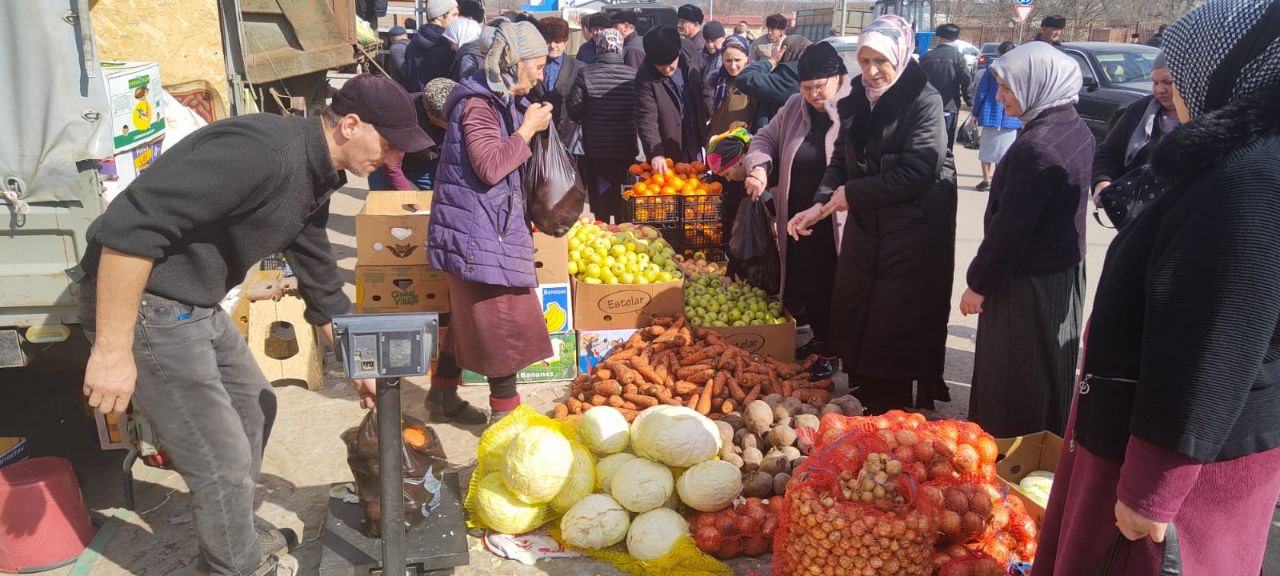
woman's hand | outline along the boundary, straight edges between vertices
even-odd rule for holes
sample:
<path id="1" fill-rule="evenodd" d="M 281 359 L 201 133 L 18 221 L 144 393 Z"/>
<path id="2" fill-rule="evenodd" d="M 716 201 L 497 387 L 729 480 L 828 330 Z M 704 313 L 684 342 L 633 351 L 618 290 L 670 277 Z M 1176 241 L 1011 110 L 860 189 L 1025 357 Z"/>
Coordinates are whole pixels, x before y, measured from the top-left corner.
<path id="1" fill-rule="evenodd" d="M 654 174 L 667 174 L 668 172 L 667 160 L 664 156 L 654 156 L 650 161 Z"/>
<path id="2" fill-rule="evenodd" d="M 966 316 L 976 314 L 981 314 L 983 310 L 982 306 L 985 297 L 968 287 L 962 296 L 959 307 L 962 314 Z"/>
<path id="3" fill-rule="evenodd" d="M 530 142 L 535 135 L 545 130 L 550 126 L 552 119 L 552 105 L 549 103 L 536 103 L 530 105 L 524 114 L 523 120 L 517 132 L 526 142 Z"/>
<path id="4" fill-rule="evenodd" d="M 791 218 L 787 226 L 787 231 L 791 238 L 798 241 L 801 236 L 807 236 L 811 235 L 813 226 L 825 218 L 822 216 L 823 208 L 823 204 L 815 204 Z"/>
<path id="5" fill-rule="evenodd" d="M 1113 184 L 1111 181 L 1104 180 L 1094 184 L 1092 192 L 1091 199 L 1096 208 L 1103 208 L 1100 198 L 1100 192 Z"/>
<path id="6" fill-rule="evenodd" d="M 757 201 L 763 193 L 767 185 L 767 180 L 768 176 L 764 168 L 759 166 L 752 169 L 744 181 L 745 191 L 752 201 Z"/>
<path id="7" fill-rule="evenodd" d="M 1169 523 L 1157 522 L 1145 517 L 1130 508 L 1118 499 L 1115 507 L 1116 525 L 1124 536 L 1133 542 L 1149 536 L 1154 543 L 1163 543 Z"/>
<path id="8" fill-rule="evenodd" d="M 841 186 L 835 190 L 830 200 L 824 205 L 820 217 L 825 218 L 830 216 L 836 212 L 847 211 L 849 208 L 845 191 L 845 187 Z"/>

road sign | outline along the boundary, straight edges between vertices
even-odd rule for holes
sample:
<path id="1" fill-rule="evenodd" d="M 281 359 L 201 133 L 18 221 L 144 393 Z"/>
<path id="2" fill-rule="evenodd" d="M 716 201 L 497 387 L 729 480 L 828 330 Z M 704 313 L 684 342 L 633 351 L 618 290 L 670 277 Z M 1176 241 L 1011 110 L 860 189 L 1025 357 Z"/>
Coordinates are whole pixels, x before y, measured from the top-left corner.
<path id="1" fill-rule="evenodd" d="M 1032 6 L 1034 1 L 1035 0 L 1015 0 L 1015 4 L 1017 5 L 1024 6 Z"/>
<path id="2" fill-rule="evenodd" d="M 1029 4 L 1020 4 L 1015 6 L 1015 10 L 1021 23 L 1025 23 L 1035 7 Z"/>

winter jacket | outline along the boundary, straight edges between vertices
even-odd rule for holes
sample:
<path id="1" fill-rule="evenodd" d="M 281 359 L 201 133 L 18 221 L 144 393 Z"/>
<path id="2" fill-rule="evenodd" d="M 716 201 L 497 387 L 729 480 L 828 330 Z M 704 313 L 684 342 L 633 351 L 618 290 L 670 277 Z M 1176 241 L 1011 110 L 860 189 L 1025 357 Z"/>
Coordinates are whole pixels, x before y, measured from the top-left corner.
<path id="1" fill-rule="evenodd" d="M 597 49 L 594 41 L 590 40 L 585 40 L 580 46 L 575 56 L 575 59 L 584 64 L 590 64 L 596 62 L 598 55 Z"/>
<path id="2" fill-rule="evenodd" d="M 757 117 L 751 128 L 753 131 L 762 128 L 791 97 L 799 92 L 798 62 L 782 62 L 775 68 L 771 68 L 770 61 L 754 61 L 746 66 L 735 80 L 737 87 L 756 101 Z"/>
<path id="3" fill-rule="evenodd" d="M 995 98 L 998 90 L 998 85 L 993 74 L 984 73 L 980 77 L 972 105 L 972 112 L 981 126 L 1006 129 L 1018 129 L 1022 126 L 1021 122 L 1017 117 L 1009 116 L 1005 113 L 1004 106 Z"/>
<path id="4" fill-rule="evenodd" d="M 691 69 L 704 76 L 706 71 L 702 55 L 705 51 L 706 42 L 699 33 L 694 39 L 681 37 L 681 50 L 680 57 L 682 61 L 688 62 Z"/>
<path id="5" fill-rule="evenodd" d="M 967 104 L 972 104 L 971 80 L 965 58 L 955 46 L 948 44 L 941 44 L 920 58 L 919 63 L 928 76 L 930 84 L 938 91 L 943 100 L 944 112 L 958 112 L 961 99 Z"/>
<path id="6" fill-rule="evenodd" d="M 622 54 L 625 63 L 637 71 L 644 67 L 645 53 L 642 37 L 637 33 L 633 33 L 624 39 L 623 50 Z"/>
<path id="7" fill-rule="evenodd" d="M 398 81 L 401 76 L 406 52 L 411 40 L 406 39 L 392 43 L 388 50 L 388 57 L 386 65 L 386 70 L 390 76 Z"/>
<path id="8" fill-rule="evenodd" d="M 985 236 L 968 270 L 968 286 L 979 294 L 988 294 L 1013 274 L 1035 275 L 1057 272 L 1070 268 L 1083 259 L 1086 212 L 1095 142 L 1091 132 L 1069 103 L 1043 111 L 1024 127 L 996 169 L 984 219 Z"/>
<path id="9" fill-rule="evenodd" d="M 576 79 L 573 88 L 565 99 L 565 111 L 569 120 L 581 123 L 584 153 L 587 158 L 606 159 L 634 159 L 637 155 L 635 118 L 636 106 L 636 71 L 624 63 L 621 55 L 616 53 L 600 54 L 595 63 L 585 66 Z"/>
<path id="10" fill-rule="evenodd" d="M 436 187 L 431 206 L 432 221 L 428 231 L 428 255 L 432 267 L 472 282 L 511 287 L 533 287 L 537 285 L 533 260 L 532 234 L 527 221 L 520 170 L 515 170 L 497 182 L 486 182 L 477 175 L 465 144 L 461 119 L 466 99 L 481 98 L 499 113 L 501 137 L 510 138 L 523 120 L 523 116 L 513 103 L 505 103 L 477 79 L 468 78 L 459 83 L 446 102 L 450 117 L 436 176 Z"/>
<path id="11" fill-rule="evenodd" d="M 683 111 L 671 81 L 650 65 L 643 66 L 636 77 L 636 123 L 644 157 L 649 160 L 656 156 L 668 157 L 677 162 L 688 162 L 698 158 L 707 139 L 706 132 L 707 110 L 701 75 L 693 73 L 682 61 L 675 73 L 684 76 L 684 96 Z"/>
<path id="12" fill-rule="evenodd" d="M 1094 157 L 1091 184 L 1095 184 L 1101 181 L 1114 181 L 1140 166 L 1146 158 L 1144 153 L 1135 154 L 1134 159 L 1126 163 L 1129 144 L 1148 107 L 1154 100 L 1154 95 L 1149 95 L 1130 104 L 1118 121 L 1114 124 L 1106 137 L 1098 147 Z M 1163 135 L 1163 127 L 1157 116 L 1152 123 L 1150 140 L 1147 144 L 1158 141 Z"/>
<path id="13" fill-rule="evenodd" d="M 421 92 L 426 84 L 436 78 L 448 76 L 453 62 L 453 51 L 448 41 L 443 38 L 444 29 L 436 24 L 426 24 L 420 28 L 414 36 L 405 52 L 405 59 L 401 72 L 402 84 L 409 93 Z"/>
<path id="14" fill-rule="evenodd" d="M 890 89 L 878 101 L 873 112 L 859 77 L 851 80 L 851 94 L 840 101 L 841 132 L 818 194 L 820 200 L 843 185 L 849 210 L 842 236 L 832 306 L 832 341 L 851 376 L 889 380 L 931 379 L 941 376 L 945 355 L 955 250 L 956 193 L 955 172 L 948 159 L 942 100 L 914 60 Z"/>
<path id="15" fill-rule="evenodd" d="M 475 40 L 460 47 L 455 56 L 448 76 L 455 81 L 470 77 L 482 78 L 482 73 L 484 61 L 488 48 L 479 40 Z"/>
<path id="16" fill-rule="evenodd" d="M 542 100 L 553 105 L 553 117 L 558 127 L 563 127 L 564 121 L 563 104 L 581 72 L 587 66 L 566 54 L 561 56 L 561 68 L 557 77 L 555 86 L 545 86 L 545 82 L 539 84 L 539 91 L 542 95 Z"/>
<path id="17" fill-rule="evenodd" d="M 740 127 L 744 127 L 750 130 L 757 117 L 755 101 L 737 86 L 736 79 L 730 78 L 724 82 L 725 95 L 720 103 L 712 109 L 708 130 L 708 136 L 715 135 Z M 708 88 L 708 94 L 714 93 L 719 87 L 713 86 Z"/>
<path id="18" fill-rule="evenodd" d="M 1272 85 L 1194 119 L 1163 137 L 1150 159 L 1153 174 L 1170 188 L 1113 239 L 1098 283 L 1083 371 L 1107 380 L 1093 381 L 1089 393 L 1080 393 L 1075 436 L 1090 452 L 1115 459 L 1132 437 L 1201 462 L 1221 462 L 1280 447 L 1280 325 L 1280 206 L 1280 85 Z M 1189 474 L 1200 473 L 1198 461 L 1178 465 Z"/>

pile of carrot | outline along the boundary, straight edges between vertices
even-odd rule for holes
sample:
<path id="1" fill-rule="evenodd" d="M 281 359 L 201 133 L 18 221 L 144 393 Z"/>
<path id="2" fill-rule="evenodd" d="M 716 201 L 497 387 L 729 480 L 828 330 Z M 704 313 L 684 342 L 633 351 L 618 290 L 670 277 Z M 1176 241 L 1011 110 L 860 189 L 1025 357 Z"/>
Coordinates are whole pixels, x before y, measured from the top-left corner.
<path id="1" fill-rule="evenodd" d="M 626 341 L 618 345 L 588 374 L 580 375 L 573 381 L 568 398 L 554 407 L 554 418 L 561 419 L 582 413 L 594 406 L 608 405 L 618 409 L 629 422 L 642 410 L 660 404 L 687 406 L 714 420 L 742 409 L 753 400 L 771 394 L 792 397 L 817 407 L 827 405 L 834 384 L 830 379 L 810 381 L 807 370 L 817 357 L 810 357 L 802 364 L 780 362 L 768 356 L 753 355 L 723 340 L 718 333 L 708 328 L 690 327 L 682 316 L 677 318 L 655 318 L 650 326 L 639 330 Z"/>

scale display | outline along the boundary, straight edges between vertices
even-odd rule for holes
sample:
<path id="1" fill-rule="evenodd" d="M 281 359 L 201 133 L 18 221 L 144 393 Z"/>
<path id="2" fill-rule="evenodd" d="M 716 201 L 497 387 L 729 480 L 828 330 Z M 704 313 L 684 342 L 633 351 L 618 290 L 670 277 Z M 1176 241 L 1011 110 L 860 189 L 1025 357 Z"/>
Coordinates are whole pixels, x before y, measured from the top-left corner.
<path id="1" fill-rule="evenodd" d="M 398 313 L 336 316 L 333 320 L 334 335 L 337 352 L 343 360 L 348 377 L 354 379 L 421 376 L 426 374 L 438 343 L 439 319 L 437 313 Z"/>

